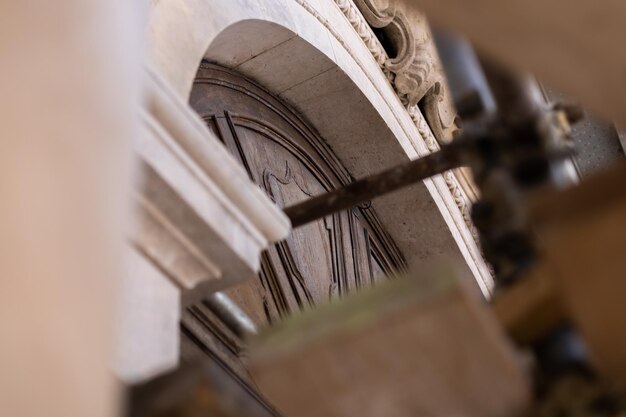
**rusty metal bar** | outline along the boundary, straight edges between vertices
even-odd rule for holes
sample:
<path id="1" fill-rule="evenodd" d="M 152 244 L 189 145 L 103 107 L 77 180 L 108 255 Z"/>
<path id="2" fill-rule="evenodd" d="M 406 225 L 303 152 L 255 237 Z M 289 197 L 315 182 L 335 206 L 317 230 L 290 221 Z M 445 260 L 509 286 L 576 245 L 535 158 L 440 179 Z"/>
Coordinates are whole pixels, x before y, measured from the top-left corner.
<path id="1" fill-rule="evenodd" d="M 303 202 L 286 208 L 285 213 L 290 219 L 294 228 L 298 227 L 342 210 L 350 208 L 379 196 L 383 195 L 444 172 L 462 166 L 458 146 L 451 144 L 437 152 L 354 182 L 344 187 L 310 199 Z"/>

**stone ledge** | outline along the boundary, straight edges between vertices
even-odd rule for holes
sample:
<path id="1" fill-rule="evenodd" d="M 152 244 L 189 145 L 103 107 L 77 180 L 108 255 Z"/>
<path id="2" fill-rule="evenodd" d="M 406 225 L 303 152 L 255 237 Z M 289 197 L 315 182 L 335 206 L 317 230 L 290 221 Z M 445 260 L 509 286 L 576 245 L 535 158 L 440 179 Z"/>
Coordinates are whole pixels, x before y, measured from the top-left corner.
<path id="1" fill-rule="evenodd" d="M 290 221 L 267 196 L 250 181 L 243 170 L 191 110 L 175 95 L 152 69 L 147 69 L 147 111 L 142 111 L 143 131 L 134 148 L 140 160 L 141 180 L 137 194 L 139 225 L 133 233 L 132 240 L 139 250 L 163 270 L 182 290 L 191 290 L 202 284 L 210 291 L 222 289 L 252 277 L 258 272 L 260 254 L 269 244 L 285 238 L 290 231 Z"/>

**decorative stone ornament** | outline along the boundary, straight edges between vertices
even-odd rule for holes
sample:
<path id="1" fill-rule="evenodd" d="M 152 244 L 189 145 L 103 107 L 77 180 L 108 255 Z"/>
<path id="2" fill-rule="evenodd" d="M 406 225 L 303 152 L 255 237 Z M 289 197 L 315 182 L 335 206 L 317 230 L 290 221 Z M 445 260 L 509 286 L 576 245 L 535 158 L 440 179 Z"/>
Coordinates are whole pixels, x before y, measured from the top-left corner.
<path id="1" fill-rule="evenodd" d="M 368 47 L 391 81 L 394 88 L 417 127 L 430 152 L 439 151 L 440 143 L 449 141 L 456 127 L 454 121 L 454 112 L 449 104 L 450 99 L 446 97 L 443 74 L 436 64 L 438 60 L 432 49 L 431 34 L 421 25 L 412 25 L 403 12 L 391 5 L 381 10 L 374 0 L 336 0 L 337 4 Z M 470 219 L 471 201 L 454 173 L 445 173 L 444 178 L 473 236 L 477 239 L 476 231 Z M 381 36 L 387 45 L 387 50 L 371 28 L 381 29 Z M 421 101 L 425 116 L 417 106 Z M 389 52 L 394 52 L 396 56 L 390 56 Z"/>

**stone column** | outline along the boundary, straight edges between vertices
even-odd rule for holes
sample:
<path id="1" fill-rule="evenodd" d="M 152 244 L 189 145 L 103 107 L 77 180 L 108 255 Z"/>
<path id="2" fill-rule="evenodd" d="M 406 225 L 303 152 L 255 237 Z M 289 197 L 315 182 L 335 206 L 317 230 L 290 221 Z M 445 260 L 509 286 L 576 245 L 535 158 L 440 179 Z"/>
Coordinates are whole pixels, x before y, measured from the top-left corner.
<path id="1" fill-rule="evenodd" d="M 115 382 L 109 369 L 113 349 L 112 326 L 115 286 L 122 272 L 122 232 L 127 224 L 128 202 L 125 191 L 131 183 L 131 143 L 137 124 L 140 85 L 141 29 L 139 3 L 125 0 L 59 0 L 55 1 L 13 1 L 0 3 L 0 55 L 3 61 L 0 76 L 0 415 L 15 417 L 102 417 L 115 415 L 117 410 Z"/>

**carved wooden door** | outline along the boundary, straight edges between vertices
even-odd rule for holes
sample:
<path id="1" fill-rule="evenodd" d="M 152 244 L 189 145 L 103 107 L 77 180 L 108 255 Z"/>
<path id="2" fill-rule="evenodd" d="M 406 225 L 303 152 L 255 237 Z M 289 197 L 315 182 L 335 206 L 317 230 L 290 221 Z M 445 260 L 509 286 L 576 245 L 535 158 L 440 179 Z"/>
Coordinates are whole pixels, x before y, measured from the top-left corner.
<path id="1" fill-rule="evenodd" d="M 198 73 L 191 96 L 191 104 L 208 125 L 246 169 L 251 178 L 281 207 L 293 204 L 341 186 L 352 180 L 323 139 L 286 105 L 250 81 L 226 69 L 203 63 Z M 287 240 L 277 244 L 263 255 L 261 272 L 258 282 L 229 292 L 258 323 L 272 322 L 298 309 L 305 309 L 371 284 L 404 267 L 404 261 L 396 247 L 380 225 L 374 212 L 367 204 L 325 218 L 295 230 Z"/>
<path id="2" fill-rule="evenodd" d="M 198 72 L 189 102 L 208 126 L 245 168 L 251 178 L 282 208 L 349 183 L 352 179 L 322 138 L 289 107 L 254 83 L 227 69 L 203 62 Z M 297 310 L 306 309 L 375 283 L 405 268 L 405 261 L 394 243 L 382 227 L 373 209 L 367 204 L 327 217 L 297 229 L 284 241 L 273 246 L 262 255 L 261 270 L 258 278 L 225 292 L 259 325 L 269 325 Z M 247 379 L 245 369 L 238 357 L 241 352 L 240 342 L 212 317 L 209 310 L 200 303 L 185 311 L 183 317 L 183 342 L 191 341 L 194 346 L 225 365 L 225 369 L 250 393 L 254 391 Z"/>

